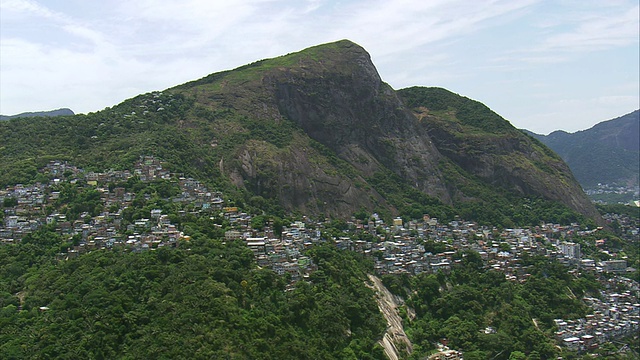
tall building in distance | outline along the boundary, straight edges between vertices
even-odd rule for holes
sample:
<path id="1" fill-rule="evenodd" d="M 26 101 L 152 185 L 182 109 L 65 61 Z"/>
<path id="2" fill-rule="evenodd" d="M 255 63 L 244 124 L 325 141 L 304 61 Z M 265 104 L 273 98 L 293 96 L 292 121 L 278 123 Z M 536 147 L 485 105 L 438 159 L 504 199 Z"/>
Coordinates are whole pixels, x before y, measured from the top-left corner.
<path id="1" fill-rule="evenodd" d="M 560 250 L 565 257 L 572 259 L 580 259 L 581 255 L 580 244 L 575 243 L 571 242 L 562 242 L 559 247 Z"/>

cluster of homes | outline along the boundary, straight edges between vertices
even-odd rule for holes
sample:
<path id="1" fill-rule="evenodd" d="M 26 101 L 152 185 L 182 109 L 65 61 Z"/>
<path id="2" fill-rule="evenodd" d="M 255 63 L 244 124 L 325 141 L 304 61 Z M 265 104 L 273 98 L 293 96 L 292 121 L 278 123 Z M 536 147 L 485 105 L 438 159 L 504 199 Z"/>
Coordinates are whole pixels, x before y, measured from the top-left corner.
<path id="1" fill-rule="evenodd" d="M 595 311 L 582 319 L 570 320 L 556 319 L 555 324 L 557 328 L 555 335 L 558 342 L 573 350 L 581 352 L 587 352 L 598 348 L 599 344 L 621 338 L 638 334 L 640 321 L 640 304 L 638 300 L 638 293 L 640 289 L 637 282 L 621 277 L 615 277 L 606 282 L 609 290 L 602 293 L 602 298 L 586 298 L 585 300 Z M 620 293 L 612 291 L 621 288 L 628 289 Z"/>
<path id="2" fill-rule="evenodd" d="M 327 223 L 312 221 L 306 217 L 289 225 L 277 237 L 270 226 L 259 232 L 251 228 L 251 216 L 234 207 L 225 207 L 221 192 L 211 192 L 199 181 L 174 174 L 163 168 L 160 160 L 145 155 L 137 161 L 133 171 L 88 172 L 62 161 L 52 161 L 42 171 L 50 180 L 47 184 L 15 185 L 0 191 L 0 199 L 4 206 L 4 223 L 0 230 L 0 242 L 7 244 L 17 242 L 43 225 L 50 224 L 60 233 L 76 240 L 72 249 L 59 256 L 61 261 L 95 249 L 125 246 L 137 251 L 175 245 L 181 238 L 188 239 L 160 209 L 152 209 L 147 217 L 130 222 L 124 221 L 123 212 L 136 200 L 136 194 L 114 185 L 135 177 L 142 181 L 171 180 L 179 185 L 180 193 L 169 200 L 187 205 L 188 210 L 197 215 L 222 213 L 232 226 L 225 234 L 226 241 L 242 241 L 253 251 L 258 266 L 271 269 L 279 275 L 287 276 L 293 282 L 309 278 L 318 267 L 304 254 L 306 249 L 329 238 L 326 232 Z M 342 236 L 331 240 L 339 248 L 358 252 L 373 257 L 377 274 L 411 274 L 447 272 L 460 260 L 455 255 L 457 251 L 472 250 L 478 253 L 486 266 L 503 273 L 512 281 L 525 281 L 529 275 L 519 259 L 526 253 L 543 255 L 579 269 L 616 274 L 635 270 L 628 268 L 624 258 L 602 262 L 583 258 L 580 243 L 571 241 L 575 236 L 596 235 L 598 230 L 584 230 L 577 224 L 566 226 L 547 224 L 529 228 L 500 230 L 460 220 L 443 223 L 426 215 L 420 220 L 404 221 L 398 217 L 389 225 L 374 213 L 370 219 L 363 221 L 352 218 Z M 557 320 L 559 342 L 577 350 L 587 350 L 613 337 L 619 337 L 638 330 L 638 284 L 632 281 L 627 292 L 620 294 L 605 291 L 601 299 L 587 299 L 596 311 L 589 318 L 573 321 Z M 105 211 L 93 217 L 86 213 L 73 220 L 47 206 L 62 196 L 55 186 L 65 182 L 75 183 L 80 179 L 99 192 Z M 630 235 L 638 235 L 638 223 L 622 223 Z M 595 245 L 602 245 L 607 239 L 599 239 Z"/>
<path id="3" fill-rule="evenodd" d="M 404 222 L 400 219 L 395 219 L 393 225 L 388 226 L 374 214 L 370 221 L 363 222 L 355 220 L 347 223 L 351 230 L 345 232 L 348 236 L 332 239 L 337 247 L 362 253 L 374 257 L 376 273 L 411 274 L 449 272 L 454 264 L 461 260 L 454 257 L 458 250 L 473 250 L 479 253 L 486 266 L 504 273 L 509 280 L 523 282 L 529 275 L 527 267 L 522 266 L 520 259 L 524 253 L 542 255 L 559 261 L 580 271 L 594 271 L 608 274 L 609 279 L 600 299 L 592 298 L 585 299 L 594 309 L 594 313 L 583 319 L 562 321 L 557 321 L 558 331 L 556 335 L 559 343 L 578 351 L 592 350 L 604 342 L 634 334 L 638 331 L 640 305 L 638 301 L 640 288 L 637 282 L 614 275 L 634 270 L 627 267 L 626 260 L 597 261 L 590 259 L 582 259 L 580 243 L 568 241 L 573 237 L 593 234 L 598 230 L 583 230 L 576 224 L 569 226 L 548 224 L 529 229 L 507 229 L 500 231 L 494 228 L 483 227 L 471 222 L 453 221 L 447 224 L 440 224 L 437 219 L 426 217 L 421 221 Z M 296 222 L 284 230 L 282 238 L 276 238 L 267 231 L 263 237 L 255 237 L 255 233 L 234 231 L 227 231 L 227 240 L 242 239 L 252 249 L 260 266 L 271 268 L 279 274 L 290 274 L 293 280 L 307 277 L 316 268 L 311 260 L 301 255 L 304 249 L 324 240 L 323 223 Z M 375 235 L 376 241 L 357 240 L 364 231 Z M 426 251 L 434 244 L 444 244 L 439 252 Z M 615 293 L 621 282 L 628 290 L 620 294 Z"/>
<path id="4" fill-rule="evenodd" d="M 271 269 L 279 275 L 286 275 L 294 282 L 303 279 L 308 279 L 311 273 L 317 269 L 317 265 L 313 263 L 312 259 L 304 255 L 303 252 L 314 244 L 326 241 L 322 236 L 320 230 L 313 230 L 307 229 L 307 223 L 303 221 L 297 221 L 283 228 L 281 237 L 276 237 L 269 227 L 260 237 L 253 236 L 256 232 L 243 232 L 236 230 L 230 230 L 225 233 L 225 240 L 230 241 L 239 240 L 244 242 L 253 252 L 258 266 Z M 244 230 L 250 230 L 246 226 Z"/>
<path id="5" fill-rule="evenodd" d="M 620 203 L 629 203 L 637 205 L 635 206 L 640 206 L 640 188 L 636 185 L 599 184 L 596 186 L 591 188 L 585 189 L 585 193 L 594 199 L 602 198 L 602 195 L 617 195 L 611 198 L 617 198 Z M 600 203 L 604 201 L 596 201 Z"/>
<path id="6" fill-rule="evenodd" d="M 110 171 L 102 173 L 88 172 L 62 161 L 52 161 L 41 171 L 50 177 L 49 184 L 15 185 L 0 191 L 0 199 L 4 204 L 4 226 L 0 227 L 0 242 L 7 244 L 20 241 L 23 237 L 46 224 L 53 225 L 58 233 L 77 239 L 77 244 L 66 253 L 60 254 L 60 258 L 72 258 L 84 252 L 102 248 L 110 248 L 114 246 L 127 246 L 137 251 L 169 245 L 175 245 L 180 238 L 188 238 L 171 223 L 168 214 L 163 214 L 161 209 L 152 209 L 147 217 L 130 222 L 124 222 L 123 213 L 136 198 L 136 194 L 128 191 L 123 187 L 114 187 L 108 185 L 121 183 L 135 176 L 144 182 L 175 179 L 181 192 L 170 200 L 186 204 L 197 213 L 222 208 L 223 203 L 222 194 L 218 192 L 211 192 L 199 181 L 189 178 L 179 177 L 162 168 L 161 161 L 152 157 L 146 156 L 137 161 L 133 171 Z M 68 219 L 64 213 L 55 212 L 47 213 L 51 210 L 45 205 L 54 203 L 62 196 L 55 186 L 67 181 L 75 184 L 80 179 L 86 181 L 87 186 L 93 187 L 100 193 L 101 201 L 105 210 L 98 215 L 92 217 L 87 213 L 80 214 L 77 219 Z"/>
<path id="7" fill-rule="evenodd" d="M 138 96 L 136 99 L 137 104 L 136 107 L 139 114 L 135 111 L 131 111 L 130 113 L 122 114 L 124 119 L 131 118 L 135 119 L 141 115 L 145 115 L 162 112 L 166 110 L 165 107 L 170 107 L 174 99 L 171 95 L 158 91 L 154 91 L 149 93 Z"/>
<path id="8" fill-rule="evenodd" d="M 499 231 L 494 227 L 478 226 L 475 222 L 453 221 L 443 224 L 427 215 L 420 221 L 403 222 L 401 218 L 395 219 L 393 226 L 385 226 L 384 222 L 375 215 L 367 224 L 360 222 L 350 223 L 358 231 L 368 232 L 377 237 L 379 241 L 352 240 L 353 236 L 336 239 L 337 246 L 372 255 L 375 259 L 375 271 L 381 274 L 389 273 L 396 274 L 406 273 L 410 274 L 448 272 L 455 263 L 461 260 L 454 257 L 457 251 L 474 250 L 480 255 L 486 266 L 505 273 L 508 278 L 523 281 L 527 277 L 526 269 L 521 266 L 519 260 L 524 253 L 531 255 L 541 255 L 556 259 L 562 263 L 603 272 L 622 273 L 635 270 L 628 267 L 625 259 L 598 262 L 582 258 L 580 243 L 569 241 L 575 236 L 582 236 L 597 232 L 597 230 L 582 230 L 578 224 L 563 226 L 555 224 L 546 224 L 532 228 L 506 229 Z M 439 244 L 442 251 L 434 251 L 430 245 Z M 380 229 L 383 234 L 377 234 Z"/>
<path id="9" fill-rule="evenodd" d="M 608 222 L 611 223 L 615 222 L 621 226 L 622 236 L 631 239 L 637 239 L 640 234 L 640 223 L 637 222 L 640 221 L 636 218 L 632 218 L 626 215 L 613 213 L 608 213 L 603 215 L 603 219 Z M 636 204 L 636 207 L 640 207 L 640 204 Z"/>

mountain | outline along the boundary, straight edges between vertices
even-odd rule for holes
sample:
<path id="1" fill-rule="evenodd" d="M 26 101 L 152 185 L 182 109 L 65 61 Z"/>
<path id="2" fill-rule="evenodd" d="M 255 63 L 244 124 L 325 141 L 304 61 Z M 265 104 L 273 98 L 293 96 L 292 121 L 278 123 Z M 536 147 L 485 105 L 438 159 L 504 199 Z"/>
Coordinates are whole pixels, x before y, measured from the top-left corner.
<path id="1" fill-rule="evenodd" d="M 63 116 L 74 115 L 73 111 L 67 108 L 56 109 L 56 110 L 36 112 L 27 112 L 9 116 L 5 115 L 0 115 L 0 120 L 6 120 L 14 118 L 31 117 L 48 117 Z"/>
<path id="2" fill-rule="evenodd" d="M 236 185 L 250 188 L 254 193 L 265 196 L 276 195 L 288 209 L 299 209 L 305 212 L 347 215 L 362 207 L 371 208 L 377 205 L 388 206 L 387 201 L 369 184 L 368 179 L 384 171 L 401 176 L 422 192 L 440 199 L 446 203 L 452 203 L 437 166 L 441 156 L 415 118 L 405 109 L 392 88 L 382 82 L 366 51 L 351 42 L 343 41 L 309 49 L 284 57 L 265 61 L 225 74 L 218 74 L 180 87 L 174 90 L 191 98 L 209 110 L 231 109 L 242 117 L 254 120 L 250 127 L 279 127 L 278 132 L 292 126 L 296 129 L 287 140 L 289 146 L 279 146 L 270 135 L 247 141 L 236 149 L 235 158 L 239 163 L 235 166 L 227 166 L 223 171 Z M 225 123 L 213 133 L 230 132 Z"/>
<path id="3" fill-rule="evenodd" d="M 157 155 L 179 170 L 227 191 L 237 191 L 244 205 L 311 215 L 346 217 L 363 210 L 420 218 L 424 212 L 446 218 L 458 214 L 467 218 L 503 224 L 532 223 L 551 217 L 574 221 L 569 209 L 597 219 L 597 213 L 561 159 L 543 145 L 521 133 L 484 105 L 441 89 L 413 88 L 396 91 L 382 81 L 367 52 L 352 42 L 343 40 L 211 75 L 164 91 L 141 95 L 104 111 L 86 115 L 49 119 L 45 124 L 19 119 L 3 123 L 0 128 L 3 162 L 0 173 L 0 184 L 32 179 L 41 163 L 53 158 L 67 159 L 86 168 L 120 168 L 130 166 L 141 154 Z M 531 206 L 548 209 L 539 214 Z"/>
<path id="4" fill-rule="evenodd" d="M 637 187 L 640 170 L 640 109 L 623 116 L 597 124 L 589 129 L 572 133 L 557 130 L 546 136 L 527 132 L 532 136 L 539 140 L 560 155 L 569 166 L 577 179 L 585 188 L 591 188 L 601 183 L 633 186 Z"/>
<path id="5" fill-rule="evenodd" d="M 408 106 L 412 109 L 440 152 L 453 162 L 457 167 L 463 170 L 462 174 L 455 174 L 446 180 L 449 185 L 459 183 L 465 173 L 475 176 L 491 187 L 497 186 L 525 196 L 540 196 L 562 202 L 572 208 L 593 215 L 589 201 L 577 184 L 566 164 L 548 148 L 525 136 L 507 121 L 481 103 L 439 88 L 427 88 L 415 87 L 401 90 L 398 92 Z M 469 195 L 458 191 L 458 196 L 462 199 Z M 453 192 L 465 188 L 461 183 Z"/>

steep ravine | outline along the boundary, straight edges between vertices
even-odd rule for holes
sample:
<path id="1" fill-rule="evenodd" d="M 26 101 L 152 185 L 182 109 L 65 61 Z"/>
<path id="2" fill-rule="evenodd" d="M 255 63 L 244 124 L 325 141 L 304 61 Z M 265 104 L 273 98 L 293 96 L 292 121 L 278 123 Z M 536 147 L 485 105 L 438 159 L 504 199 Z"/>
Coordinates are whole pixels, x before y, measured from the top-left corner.
<path id="1" fill-rule="evenodd" d="M 385 353 L 390 360 L 397 360 L 403 357 L 412 353 L 413 347 L 411 342 L 404 331 L 401 318 L 398 314 L 397 309 L 399 305 L 397 297 L 390 293 L 379 278 L 373 275 L 368 275 L 373 287 L 376 291 L 376 299 L 380 310 L 387 321 L 387 328 L 383 337 L 380 343 L 383 346 Z"/>

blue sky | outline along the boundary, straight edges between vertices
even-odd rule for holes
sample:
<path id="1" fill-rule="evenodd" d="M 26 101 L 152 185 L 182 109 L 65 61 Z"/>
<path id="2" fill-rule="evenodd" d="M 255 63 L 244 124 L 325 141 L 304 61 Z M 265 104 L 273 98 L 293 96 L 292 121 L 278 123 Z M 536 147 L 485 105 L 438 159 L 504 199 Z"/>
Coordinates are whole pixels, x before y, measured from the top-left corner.
<path id="1" fill-rule="evenodd" d="M 518 127 L 545 134 L 558 129 L 571 132 L 588 128 L 601 121 L 623 115 L 640 107 L 639 9 L 637 0 L 566 0 L 550 1 L 528 0 L 393 0 L 356 0 L 334 1 L 310 0 L 175 0 L 100 0 L 0 0 L 0 113 L 8 115 L 23 112 L 68 107 L 78 113 L 97 111 L 138 94 L 163 89 L 261 59 L 278 56 L 311 46 L 341 39 L 350 39 L 368 50 L 383 79 L 396 89 L 411 86 L 438 86 L 483 102 Z"/>

